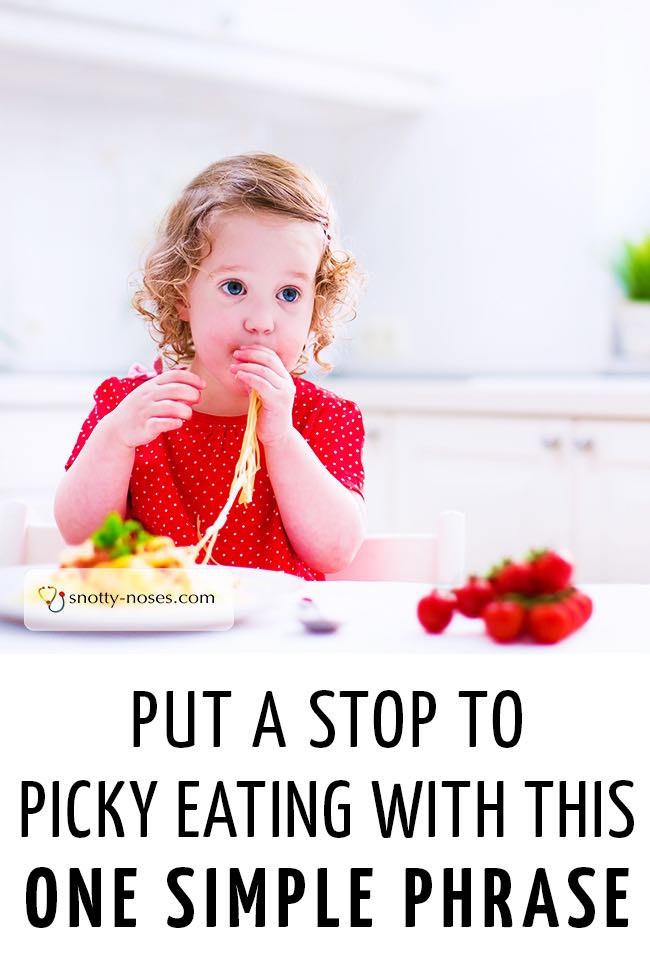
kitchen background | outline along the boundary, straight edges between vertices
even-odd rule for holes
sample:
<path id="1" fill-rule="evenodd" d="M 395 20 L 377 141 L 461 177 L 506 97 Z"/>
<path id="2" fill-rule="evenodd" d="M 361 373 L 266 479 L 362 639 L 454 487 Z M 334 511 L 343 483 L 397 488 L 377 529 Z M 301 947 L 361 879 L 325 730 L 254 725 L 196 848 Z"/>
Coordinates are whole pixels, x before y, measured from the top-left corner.
<path id="1" fill-rule="evenodd" d="M 0 498 L 26 498 L 36 517 L 50 519 L 52 494 L 99 379 L 153 359 L 154 347 L 128 301 L 153 230 L 168 204 L 195 173 L 217 157 L 251 149 L 275 152 L 314 168 L 328 184 L 339 211 L 343 243 L 356 254 L 368 280 L 357 319 L 342 329 L 331 375 L 310 376 L 360 403 L 366 420 L 369 523 L 373 531 L 432 531 L 439 508 L 456 507 L 467 513 L 469 567 L 483 572 L 494 558 L 547 543 L 572 549 L 582 581 L 647 581 L 650 576 L 650 355 L 627 347 L 616 325 L 622 300 L 611 268 L 624 239 L 637 240 L 650 232 L 650 145 L 644 124 L 650 87 L 650 6 L 643 0 L 408 0 L 396 2 L 284 0 L 186 0 L 181 4 L 151 0 L 0 0 L 0 197 L 2 205 L 0 358 Z"/>

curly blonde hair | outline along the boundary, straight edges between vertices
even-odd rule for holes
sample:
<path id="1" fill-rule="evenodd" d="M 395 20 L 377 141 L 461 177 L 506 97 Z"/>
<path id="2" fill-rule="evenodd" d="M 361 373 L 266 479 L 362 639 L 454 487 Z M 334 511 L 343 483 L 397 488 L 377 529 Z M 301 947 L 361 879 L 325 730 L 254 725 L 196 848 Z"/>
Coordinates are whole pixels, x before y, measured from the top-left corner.
<path id="1" fill-rule="evenodd" d="M 194 355 L 190 323 L 181 319 L 177 306 L 186 303 L 185 289 L 203 261 L 211 252 L 213 222 L 218 213 L 242 210 L 269 212 L 321 224 L 324 232 L 324 249 L 315 277 L 315 300 L 308 340 L 293 372 L 301 375 L 309 361 L 309 345 L 315 362 L 327 371 L 332 365 L 321 360 L 320 354 L 334 339 L 336 322 L 348 315 L 348 320 L 356 317 L 356 298 L 362 279 L 353 256 L 344 250 L 334 250 L 332 244 L 334 212 L 327 190 L 313 174 L 295 164 L 272 154 L 249 153 L 226 158 L 211 164 L 190 182 L 166 213 L 153 246 L 146 259 L 141 287 L 133 294 L 132 305 L 148 321 L 151 332 L 164 356 L 177 365 L 187 363 Z"/>

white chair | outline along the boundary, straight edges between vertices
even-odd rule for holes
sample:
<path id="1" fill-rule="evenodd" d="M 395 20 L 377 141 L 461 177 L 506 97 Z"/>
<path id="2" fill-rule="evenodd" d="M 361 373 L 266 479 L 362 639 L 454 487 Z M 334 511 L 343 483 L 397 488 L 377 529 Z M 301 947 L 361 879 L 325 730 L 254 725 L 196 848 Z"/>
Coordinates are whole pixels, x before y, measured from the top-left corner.
<path id="1" fill-rule="evenodd" d="M 8 500 L 0 504 L 0 566 L 21 565 L 50 564 L 59 560 L 61 550 L 65 547 L 65 543 L 55 523 L 29 521 L 29 507 L 22 501 Z"/>
<path id="2" fill-rule="evenodd" d="M 445 585 L 460 585 L 464 578 L 465 568 L 465 516 L 459 511 L 444 511 L 439 515 L 436 534 L 381 534 L 368 536 L 350 565 L 346 569 L 326 576 L 327 581 L 396 581 L 426 583 Z"/>

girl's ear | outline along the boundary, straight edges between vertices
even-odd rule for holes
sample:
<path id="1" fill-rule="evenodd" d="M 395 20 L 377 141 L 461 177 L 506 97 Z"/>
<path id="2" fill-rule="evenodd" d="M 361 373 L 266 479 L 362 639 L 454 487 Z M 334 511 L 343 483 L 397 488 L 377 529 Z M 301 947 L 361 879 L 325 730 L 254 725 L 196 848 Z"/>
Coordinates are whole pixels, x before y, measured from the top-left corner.
<path id="1" fill-rule="evenodd" d="M 174 286 L 174 305 L 181 321 L 185 322 L 189 322 L 189 310 L 190 304 L 188 298 L 188 283 L 186 282 Z"/>

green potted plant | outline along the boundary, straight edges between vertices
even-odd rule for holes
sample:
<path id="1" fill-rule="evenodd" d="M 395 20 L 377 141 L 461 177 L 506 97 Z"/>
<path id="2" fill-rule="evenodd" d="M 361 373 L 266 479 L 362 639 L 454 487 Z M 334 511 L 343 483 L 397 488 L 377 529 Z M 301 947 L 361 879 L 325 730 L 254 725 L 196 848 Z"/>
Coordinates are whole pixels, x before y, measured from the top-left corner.
<path id="1" fill-rule="evenodd" d="M 637 243 L 624 242 L 622 254 L 614 266 L 614 270 L 624 295 L 618 311 L 618 330 L 621 352 L 629 358 L 638 359 L 650 359 L 650 235 Z"/>

